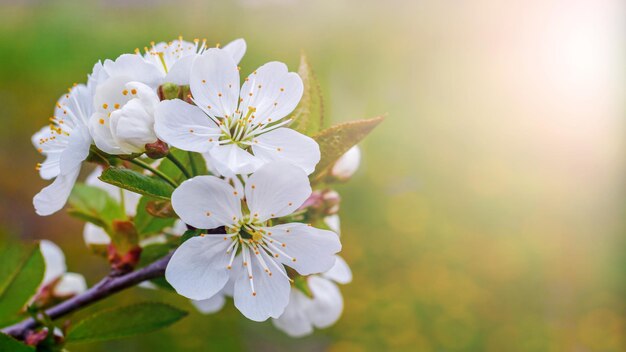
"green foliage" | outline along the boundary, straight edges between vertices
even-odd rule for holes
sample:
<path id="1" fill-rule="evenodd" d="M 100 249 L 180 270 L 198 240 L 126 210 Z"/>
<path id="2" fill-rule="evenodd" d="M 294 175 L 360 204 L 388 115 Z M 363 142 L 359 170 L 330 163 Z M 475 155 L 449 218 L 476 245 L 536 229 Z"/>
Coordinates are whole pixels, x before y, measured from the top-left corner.
<path id="1" fill-rule="evenodd" d="M 335 125 L 324 130 L 312 137 L 319 143 L 321 154 L 321 161 L 317 164 L 315 172 L 309 177 L 313 182 L 321 179 L 338 159 L 352 147 L 358 143 L 374 129 L 379 123 L 383 121 L 384 117 L 380 116 L 371 119 L 351 121 Z"/>
<path id="2" fill-rule="evenodd" d="M 100 311 L 89 317 L 76 323 L 67 333 L 66 340 L 73 343 L 81 343 L 108 340 L 122 338 L 153 331 L 166 327 L 178 321 L 187 315 L 187 312 L 166 304 L 153 302 L 147 302 Z"/>
<path id="3" fill-rule="evenodd" d="M 120 204 L 104 190 L 100 188 L 83 184 L 76 184 L 70 196 L 69 201 L 71 208 L 68 209 L 68 213 L 73 216 L 92 223 L 103 228 L 109 233 L 111 229 L 111 223 L 113 220 L 127 218 Z"/>
<path id="4" fill-rule="evenodd" d="M 304 92 L 299 104 L 296 108 L 291 116 L 294 120 L 290 126 L 297 131 L 307 135 L 313 135 L 321 130 L 324 126 L 325 122 L 324 118 L 323 99 L 318 81 L 304 53 L 302 53 L 298 73 L 302 79 L 304 87 Z"/>
<path id="5" fill-rule="evenodd" d="M 174 148 L 170 148 L 170 154 L 186 165 L 193 175 L 204 175 L 208 174 L 204 157 L 201 154 L 193 152 L 188 152 Z M 179 183 L 186 179 L 182 172 L 171 160 L 164 158 L 159 165 L 157 169 L 174 180 Z"/>
<path id="6" fill-rule="evenodd" d="M 143 247 L 138 267 L 142 267 L 150 264 L 161 258 L 167 254 L 177 246 L 173 243 L 165 242 L 167 243 L 157 243 L 148 245 Z"/>
<path id="7" fill-rule="evenodd" d="M 0 351 L 15 352 L 35 352 L 35 348 L 31 346 L 26 345 L 5 334 L 0 333 Z"/>
<path id="8" fill-rule="evenodd" d="M 114 167 L 111 167 L 104 170 L 99 179 L 105 182 L 121 188 L 123 188 L 133 192 L 161 199 L 169 199 L 174 188 L 169 184 L 161 179 L 144 175 L 136 171 L 130 169 Z"/>
<path id="9" fill-rule="evenodd" d="M 43 279 L 45 268 L 45 263 L 38 244 L 24 245 L 12 243 L 2 243 L 0 249 L 0 326 L 6 326 L 18 321 L 22 318 L 23 309 L 29 300 L 36 292 L 38 287 Z"/>
<path id="10" fill-rule="evenodd" d="M 187 230 L 181 237 L 181 244 L 193 237 L 198 236 L 203 233 L 205 233 L 205 231 L 201 229 L 194 229 L 190 230 Z"/>
<path id="11" fill-rule="evenodd" d="M 144 195 L 140 200 L 137 206 L 136 215 L 134 219 L 135 227 L 140 237 L 143 238 L 156 234 L 161 233 L 165 228 L 170 227 L 175 223 L 176 219 L 174 218 L 166 218 L 156 217 L 150 214 L 147 210 L 148 203 L 155 199 Z"/>

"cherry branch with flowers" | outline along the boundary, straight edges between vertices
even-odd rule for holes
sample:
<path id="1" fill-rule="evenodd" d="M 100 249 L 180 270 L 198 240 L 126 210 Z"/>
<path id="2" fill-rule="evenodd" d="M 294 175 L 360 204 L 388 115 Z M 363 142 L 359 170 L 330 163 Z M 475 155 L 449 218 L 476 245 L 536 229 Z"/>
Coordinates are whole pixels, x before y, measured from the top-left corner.
<path id="1" fill-rule="evenodd" d="M 0 348 L 20 349 L 33 347 L 61 350 L 65 344 L 118 338 L 162 328 L 182 319 L 187 313 L 166 303 L 143 303 L 101 311 L 80 320 L 57 320 L 126 288 L 136 286 L 171 291 L 188 298 L 201 314 L 216 313 L 231 297 L 236 308 L 248 319 L 261 322 L 269 319 L 279 329 L 296 338 L 333 324 L 340 317 L 344 301 L 337 285 L 351 282 L 352 273 L 340 253 L 339 196 L 331 185 L 349 180 L 360 165 L 360 149 L 356 146 L 383 118 L 353 121 L 331 126 L 324 113 L 321 89 L 304 54 L 298 72 L 290 72 L 285 64 L 278 62 L 265 63 L 241 81 L 239 62 L 246 52 L 246 42 L 240 38 L 223 47 L 209 47 L 204 40 L 185 41 L 181 38 L 170 42 L 151 43 L 151 48 L 96 63 L 85 84 L 77 84 L 59 99 L 49 125 L 36 132 L 31 141 L 46 160 L 36 166 L 42 178 L 53 181 L 33 198 L 36 213 L 43 216 L 52 215 L 69 203 L 68 214 L 86 222 L 83 237 L 91 252 L 106 259 L 112 272 L 89 290 L 81 274 L 67 272 L 63 251 L 47 239 L 35 244 L 10 244 L 0 247 L 0 266 L 12 269 L 0 274 L 0 328 Z M 84 163 L 96 165 L 84 182 L 77 182 Z"/>

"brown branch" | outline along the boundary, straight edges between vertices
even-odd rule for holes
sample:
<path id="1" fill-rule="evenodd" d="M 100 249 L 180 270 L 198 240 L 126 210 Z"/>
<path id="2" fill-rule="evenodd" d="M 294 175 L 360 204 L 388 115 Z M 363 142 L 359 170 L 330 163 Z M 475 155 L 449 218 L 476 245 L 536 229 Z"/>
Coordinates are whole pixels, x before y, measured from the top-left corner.
<path id="1" fill-rule="evenodd" d="M 75 296 L 45 311 L 46 314 L 53 320 L 59 318 L 114 294 L 120 291 L 138 284 L 144 281 L 164 276 L 164 272 L 172 255 L 171 253 L 141 269 L 119 276 L 107 276 L 99 282 L 83 293 Z M 7 334 L 19 339 L 23 339 L 27 332 L 37 326 L 37 322 L 31 318 L 16 324 L 2 329 L 3 333 Z"/>

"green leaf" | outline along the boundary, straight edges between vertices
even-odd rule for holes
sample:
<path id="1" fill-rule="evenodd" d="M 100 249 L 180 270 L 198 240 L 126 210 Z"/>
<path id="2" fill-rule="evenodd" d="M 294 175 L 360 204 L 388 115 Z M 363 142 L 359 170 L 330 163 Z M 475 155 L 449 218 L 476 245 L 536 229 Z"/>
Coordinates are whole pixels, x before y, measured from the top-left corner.
<path id="1" fill-rule="evenodd" d="M 204 175 L 208 174 L 204 157 L 200 153 L 188 152 L 175 148 L 171 148 L 170 153 L 186 166 L 189 171 L 194 175 Z M 182 172 L 171 160 L 164 158 L 160 163 L 157 169 L 179 183 L 186 179 Z"/>
<path id="2" fill-rule="evenodd" d="M 371 119 L 352 121 L 335 125 L 324 130 L 312 137 L 318 142 L 320 147 L 321 159 L 317 165 L 314 173 L 309 177 L 313 181 L 319 181 L 339 158 L 353 146 L 357 144 L 379 124 L 384 118 L 382 115 Z"/>
<path id="3" fill-rule="evenodd" d="M 163 218 L 155 217 L 149 214 L 146 209 L 148 202 L 152 201 L 155 199 L 144 195 L 138 203 L 137 208 L 136 215 L 134 219 L 135 227 L 140 237 L 146 237 L 155 234 L 161 233 L 165 228 L 173 226 L 176 220 L 175 218 Z"/>
<path id="4" fill-rule="evenodd" d="M 304 53 L 302 53 L 298 73 L 302 79 L 304 87 L 303 95 L 298 105 L 291 116 L 294 120 L 289 127 L 306 135 L 312 135 L 318 132 L 323 128 L 325 123 L 324 118 L 323 100 L 319 83 Z"/>
<path id="5" fill-rule="evenodd" d="M 152 263 L 168 254 L 172 250 L 177 246 L 172 243 L 155 243 L 143 247 L 138 267 L 143 267 Z"/>
<path id="6" fill-rule="evenodd" d="M 111 167 L 104 170 L 99 178 L 102 181 L 113 185 L 139 194 L 146 195 L 161 199 L 169 199 L 174 188 L 166 182 L 158 178 L 147 176 L 133 170 L 124 168 Z"/>
<path id="7" fill-rule="evenodd" d="M 113 220 L 126 218 L 126 215 L 118 201 L 113 198 L 104 190 L 100 188 L 83 184 L 76 184 L 70 196 L 69 201 L 71 208 L 67 210 L 70 215 L 104 228 L 105 230 L 109 231 Z"/>
<path id="8" fill-rule="evenodd" d="M 38 287 L 43 279 L 45 268 L 45 263 L 38 244 L 27 245 L 27 246 L 11 243 L 2 243 L 0 250 L 0 326 L 6 326 L 22 319 L 23 308 L 29 300 L 36 292 Z"/>
<path id="9" fill-rule="evenodd" d="M 199 229 L 193 229 L 191 230 L 187 230 L 181 237 L 181 244 L 193 237 L 198 236 L 206 232 L 205 230 Z"/>
<path id="10" fill-rule="evenodd" d="M 66 337 L 67 342 L 78 342 L 82 343 L 115 339 L 122 338 L 153 331 L 166 327 L 185 317 L 188 313 L 172 306 L 166 304 L 153 302 L 147 302 L 100 311 L 91 316 L 80 321 L 70 329 Z"/>
<path id="11" fill-rule="evenodd" d="M 0 351 L 15 352 L 35 352 L 35 348 L 27 345 L 5 334 L 0 333 Z"/>

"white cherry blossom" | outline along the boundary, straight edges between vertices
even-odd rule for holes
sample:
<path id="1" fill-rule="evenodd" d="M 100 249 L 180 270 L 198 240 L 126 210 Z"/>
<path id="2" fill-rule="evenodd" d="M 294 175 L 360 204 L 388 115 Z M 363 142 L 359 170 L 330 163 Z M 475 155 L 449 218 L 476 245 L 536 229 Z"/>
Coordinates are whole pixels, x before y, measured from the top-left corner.
<path id="1" fill-rule="evenodd" d="M 195 39 L 191 42 L 186 41 L 180 36 L 178 39 L 170 42 L 151 43 L 151 46 L 144 48 L 143 58 L 157 67 L 164 77 L 163 82 L 174 83 L 180 85 L 188 85 L 192 64 L 196 58 L 209 48 L 204 40 Z M 235 62 L 239 63 L 246 51 L 246 41 L 240 38 L 229 43 L 221 49 L 229 54 Z M 140 49 L 136 49 L 136 54 L 141 55 Z"/>
<path id="2" fill-rule="evenodd" d="M 319 146 L 313 139 L 286 127 L 292 120 L 283 120 L 297 105 L 303 93 L 302 79 L 295 73 L 289 72 L 285 64 L 278 62 L 266 63 L 247 77 L 241 87 L 239 71 L 236 63 L 228 53 L 217 49 L 207 49 L 192 65 L 190 83 L 190 88 L 195 106 L 177 99 L 162 102 L 157 106 L 155 118 L 155 131 L 160 139 L 180 149 L 209 154 L 211 161 L 221 174 L 251 174 L 267 162 L 283 160 L 300 167 L 308 174 L 312 173 L 320 158 Z"/>
<path id="3" fill-rule="evenodd" d="M 89 119 L 89 128 L 97 147 L 104 152 L 111 154 L 123 154 L 140 153 L 145 151 L 145 144 L 155 142 L 157 138 L 153 131 L 154 119 L 154 109 L 159 100 L 156 90 L 162 79 L 162 75 L 158 68 L 137 55 L 123 54 L 114 61 L 106 60 L 103 65 L 97 78 L 97 87 L 95 91 L 94 102 L 95 111 Z"/>
<path id="4" fill-rule="evenodd" d="M 332 167 L 330 172 L 331 176 L 332 176 L 341 181 L 346 181 L 350 179 L 360 166 L 361 154 L 360 148 L 356 145 L 351 148 L 336 161 Z"/>
<path id="5" fill-rule="evenodd" d="M 322 274 L 307 276 L 306 281 L 310 292 L 311 298 L 293 285 L 291 289 L 289 303 L 285 309 L 284 313 L 278 318 L 272 319 L 273 324 L 279 329 L 293 337 L 301 337 L 312 333 L 314 328 L 325 328 L 334 324 L 340 318 L 343 308 L 343 299 L 340 291 L 336 284 L 346 284 L 352 281 L 352 274 L 350 269 L 345 261 L 337 255 L 335 264 L 330 270 Z"/>
<path id="6" fill-rule="evenodd" d="M 93 111 L 92 101 L 95 89 L 95 78 L 99 73 L 99 68 L 95 67 L 93 75 L 89 77 L 87 85 L 80 84 L 75 86 L 58 100 L 54 112 L 54 116 L 50 118 L 51 123 L 33 135 L 32 142 L 36 149 L 46 157 L 45 161 L 37 166 L 41 177 L 47 180 L 55 178 L 53 182 L 34 197 L 33 202 L 37 214 L 44 216 L 52 214 L 61 209 L 65 204 L 76 181 L 83 161 L 87 158 L 92 141 L 87 124 L 89 117 Z"/>
<path id="7" fill-rule="evenodd" d="M 42 240 L 40 243 L 40 250 L 44 259 L 45 265 L 44 279 L 41 282 L 39 290 L 50 287 L 50 285 L 55 285 L 51 287 L 53 296 L 58 297 L 66 297 L 82 293 L 87 289 L 86 281 L 82 275 L 75 273 L 68 273 L 64 254 L 58 246 L 49 240 Z"/>
<path id="8" fill-rule="evenodd" d="M 290 223 L 273 225 L 271 219 L 286 216 L 295 211 L 310 196 L 311 190 L 306 173 L 302 169 L 287 162 L 273 162 L 265 165 L 248 178 L 245 187 L 245 207 L 238 192 L 226 181 L 214 176 L 199 176 L 183 182 L 172 194 L 172 204 L 175 211 L 185 223 L 200 229 L 225 228 L 224 234 L 198 236 L 187 240 L 176 250 L 166 270 L 166 278 L 179 294 L 195 300 L 209 299 L 222 290 L 232 276 L 234 284 L 233 296 L 236 307 L 250 320 L 263 321 L 270 317 L 280 317 L 289 300 L 290 280 L 283 265 L 289 266 L 304 276 L 329 270 L 335 263 L 335 253 L 340 252 L 341 246 L 337 235 L 331 231 L 321 230 L 302 223 Z"/>

